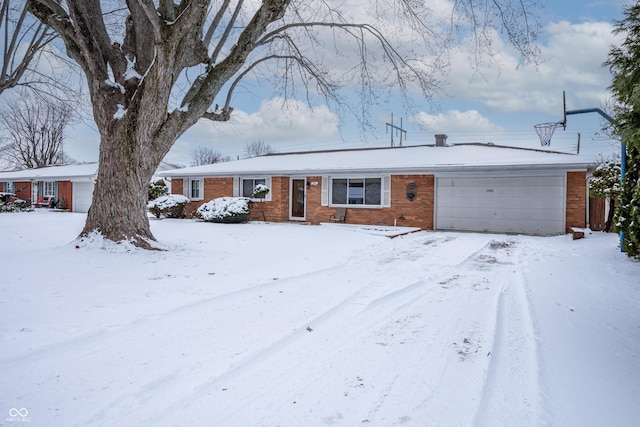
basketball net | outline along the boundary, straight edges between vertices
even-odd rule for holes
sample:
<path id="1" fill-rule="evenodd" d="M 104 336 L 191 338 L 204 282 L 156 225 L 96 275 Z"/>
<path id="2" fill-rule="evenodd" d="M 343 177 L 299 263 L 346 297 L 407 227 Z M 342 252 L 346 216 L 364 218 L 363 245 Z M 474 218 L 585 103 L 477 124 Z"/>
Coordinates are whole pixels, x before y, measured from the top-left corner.
<path id="1" fill-rule="evenodd" d="M 535 125 L 534 127 L 539 137 L 542 146 L 550 146 L 551 140 L 552 137 L 556 128 L 563 126 L 563 122 L 552 122 L 548 123 L 543 123 Z"/>

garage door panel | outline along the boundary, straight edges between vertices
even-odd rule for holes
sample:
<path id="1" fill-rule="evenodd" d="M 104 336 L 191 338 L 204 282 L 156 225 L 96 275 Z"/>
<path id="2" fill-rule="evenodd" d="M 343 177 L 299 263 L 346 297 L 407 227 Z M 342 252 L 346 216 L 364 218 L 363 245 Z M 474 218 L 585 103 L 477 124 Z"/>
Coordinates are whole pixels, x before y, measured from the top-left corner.
<path id="1" fill-rule="evenodd" d="M 84 213 L 88 212 L 92 201 L 93 191 L 93 182 L 73 182 L 73 204 L 72 208 L 74 212 L 79 212 Z"/>
<path id="2" fill-rule="evenodd" d="M 564 188 L 560 186 L 538 188 L 534 187 L 516 187 L 512 188 L 486 187 L 467 187 L 443 188 L 439 187 L 439 195 L 454 197 L 471 198 L 471 197 L 488 198 L 496 198 L 500 197 L 515 198 L 545 198 L 556 199 L 564 196 Z M 523 189 L 526 189 L 526 194 L 523 194 Z"/>
<path id="3" fill-rule="evenodd" d="M 536 223 L 524 223 L 519 220 L 489 220 L 491 219 L 480 220 L 475 220 L 469 222 L 467 227 L 461 226 L 459 224 L 438 228 L 444 230 L 469 231 L 490 232 L 528 234 L 549 234 L 547 230 L 554 227 L 557 224 L 553 221 L 540 221 Z"/>
<path id="4" fill-rule="evenodd" d="M 563 211 L 554 206 L 548 209 L 505 208 L 498 211 L 496 209 L 479 207 L 479 208 L 460 209 L 452 207 L 446 207 L 438 210 L 439 214 L 455 219 L 469 219 L 467 220 L 478 219 L 495 218 L 499 220 L 527 220 L 548 221 L 551 217 L 552 221 L 564 214 Z"/>
<path id="5" fill-rule="evenodd" d="M 436 178 L 436 212 L 435 225 L 437 229 L 538 234 L 559 234 L 564 232 L 565 212 L 564 200 L 565 196 L 565 180 L 563 175 L 556 176 L 496 177 L 457 177 Z"/>
<path id="6" fill-rule="evenodd" d="M 537 197 L 533 194 L 524 197 L 521 193 L 518 197 L 499 196 L 501 197 L 479 197 L 475 196 L 471 197 L 467 196 L 441 197 L 441 194 L 438 195 L 439 208 L 477 209 L 483 207 L 487 207 L 493 209 L 509 209 L 523 205 L 527 209 L 551 209 L 558 208 L 558 200 L 563 198 L 563 192 L 554 197 Z M 490 206 L 486 206 L 490 201 Z M 460 198 L 463 200 L 455 200 Z M 535 197 L 535 201 L 531 200 Z"/>

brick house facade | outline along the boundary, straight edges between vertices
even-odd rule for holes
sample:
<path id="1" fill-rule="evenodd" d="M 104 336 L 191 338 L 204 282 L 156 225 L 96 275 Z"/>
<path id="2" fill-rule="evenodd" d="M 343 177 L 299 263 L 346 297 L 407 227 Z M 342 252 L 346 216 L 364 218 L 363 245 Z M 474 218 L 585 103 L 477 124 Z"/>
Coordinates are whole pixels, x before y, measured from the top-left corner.
<path id="1" fill-rule="evenodd" d="M 534 190 L 538 182 L 542 183 L 550 177 L 555 184 L 552 201 L 556 224 L 550 233 L 543 231 L 539 234 L 558 234 L 569 231 L 573 227 L 584 228 L 587 224 L 587 179 L 588 165 L 568 155 L 510 148 L 504 151 L 521 155 L 526 160 L 518 164 L 508 163 L 477 167 L 473 164 L 449 166 L 449 158 L 442 160 L 443 165 L 425 163 L 413 167 L 411 163 L 432 154 L 457 154 L 472 148 L 419 146 L 408 149 L 347 150 L 329 153 L 341 155 L 327 158 L 326 152 L 292 153 L 171 171 L 166 173 L 172 180 L 172 193 L 188 195 L 191 181 L 199 181 L 203 188 L 188 205 L 186 213 L 190 218 L 200 205 L 215 198 L 241 196 L 245 180 L 259 179 L 269 184 L 270 193 L 265 201 L 254 201 L 250 219 L 273 222 L 298 221 L 314 224 L 329 222 L 337 207 L 346 207 L 346 223 L 353 224 L 403 226 L 432 230 L 436 228 L 436 206 L 439 202 L 437 177 L 470 175 L 480 180 L 501 179 L 502 185 L 510 186 L 511 177 L 529 177 Z M 294 182 L 304 182 L 304 214 L 296 215 L 292 210 Z M 347 186 L 350 193 L 353 189 L 356 198 L 336 202 L 330 195 L 337 192 L 335 185 Z M 539 196 L 541 204 L 550 203 L 545 197 L 528 194 L 524 186 L 520 198 L 513 198 L 515 205 L 530 199 L 533 208 Z M 388 168 L 369 166 L 364 159 L 360 166 L 357 159 L 371 152 L 380 158 L 380 164 L 388 164 Z M 371 201 L 364 202 L 364 192 L 370 193 L 370 188 L 378 190 Z M 505 206 L 497 206 L 494 215 L 505 211 Z M 545 215 L 545 209 L 538 207 L 538 215 Z M 316 170 L 316 173 L 302 173 L 303 169 Z M 518 187 L 508 188 L 510 194 L 517 192 Z M 499 147 L 489 146 L 492 154 Z M 541 158 L 548 163 L 536 164 Z M 563 217 L 557 218 L 559 212 Z"/>

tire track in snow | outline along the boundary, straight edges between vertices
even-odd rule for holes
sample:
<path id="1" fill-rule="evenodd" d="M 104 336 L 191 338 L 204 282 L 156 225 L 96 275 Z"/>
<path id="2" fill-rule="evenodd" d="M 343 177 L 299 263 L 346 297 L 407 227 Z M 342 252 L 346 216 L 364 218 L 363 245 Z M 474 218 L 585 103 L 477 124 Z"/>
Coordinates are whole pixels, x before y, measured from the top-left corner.
<path id="1" fill-rule="evenodd" d="M 308 365 L 308 359 L 317 360 L 316 364 L 336 356 L 346 343 L 356 340 L 368 331 L 378 330 L 389 322 L 385 319 L 395 314 L 412 311 L 407 309 L 423 304 L 432 308 L 438 302 L 433 299 L 429 300 L 429 296 L 440 297 L 439 293 L 432 292 L 435 284 L 451 277 L 451 269 L 445 268 L 429 278 L 430 280 L 411 283 L 372 298 L 371 294 L 377 294 L 369 287 L 364 287 L 333 307 L 311 320 L 309 324 L 314 325 L 314 334 L 326 330 L 326 335 L 343 337 L 338 341 L 332 340 L 331 345 L 315 347 L 305 353 L 305 347 L 314 344 L 310 339 L 311 335 L 304 332 L 293 333 L 268 347 L 257 352 L 250 358 L 220 376 L 208 379 L 161 416 L 150 420 L 154 423 L 162 421 L 182 407 L 192 406 L 199 396 L 203 400 L 211 399 L 217 402 L 226 401 L 228 406 L 218 408 L 214 414 L 209 414 L 216 419 L 223 420 L 235 413 L 248 401 L 254 401 L 271 391 L 264 387 L 239 394 L 231 393 L 225 386 L 269 371 L 270 380 L 262 382 L 272 389 L 283 385 L 294 379 L 297 374 L 292 373 Z M 436 377 L 431 380 L 438 385 L 444 383 L 448 358 L 447 350 L 450 346 L 451 327 L 435 331 L 430 340 L 437 345 L 436 353 L 443 355 L 437 360 L 428 360 L 432 365 L 437 364 L 441 369 L 435 369 Z M 308 358 L 300 357 L 275 373 L 271 362 L 283 353 L 301 355 L 307 354 Z M 442 324 L 449 325 L 454 324 L 456 328 L 460 328 L 460 318 L 455 319 L 455 313 L 445 307 L 436 314 Z M 456 267 L 476 261 L 481 253 L 486 252 L 492 243 L 488 242 L 481 248 L 465 256 Z M 379 407 L 383 404 L 389 393 L 379 395 Z M 377 411 L 373 408 L 368 419 L 372 418 Z M 498 275 L 497 271 L 487 271 L 492 275 Z M 347 332 L 342 325 L 348 325 Z M 391 377 L 390 384 L 396 381 Z M 337 328 L 340 333 L 333 333 Z M 189 412 L 201 412 L 197 410 Z"/>
<path id="2" fill-rule="evenodd" d="M 540 400 L 537 347 L 531 311 L 524 287 L 521 269 L 517 268 L 505 281 L 497 306 L 495 324 L 495 333 L 492 352 L 481 401 L 474 423 L 475 427 L 494 426 L 510 426 L 512 421 L 516 419 L 521 421 L 521 425 L 538 426 L 540 418 Z"/>

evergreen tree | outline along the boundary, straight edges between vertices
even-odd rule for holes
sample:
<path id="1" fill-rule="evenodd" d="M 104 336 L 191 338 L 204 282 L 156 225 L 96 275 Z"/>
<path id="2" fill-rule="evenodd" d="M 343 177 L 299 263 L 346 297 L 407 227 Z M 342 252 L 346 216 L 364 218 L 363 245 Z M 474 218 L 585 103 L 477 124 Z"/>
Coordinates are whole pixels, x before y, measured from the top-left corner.
<path id="1" fill-rule="evenodd" d="M 620 195 L 620 162 L 609 162 L 601 164 L 594 172 L 593 177 L 590 182 L 590 195 L 595 198 L 609 200 L 609 210 L 607 219 L 604 230 L 606 232 L 610 232 L 614 217 L 616 202 Z"/>
<path id="2" fill-rule="evenodd" d="M 166 184 L 164 180 L 160 179 L 154 182 L 153 182 L 148 185 L 148 200 L 150 201 L 154 200 L 159 197 L 168 194 L 168 189 Z"/>
<path id="3" fill-rule="evenodd" d="M 614 113 L 616 120 L 615 127 L 618 134 L 623 136 L 623 141 L 627 149 L 626 171 L 621 190 L 617 227 L 624 233 L 623 250 L 630 256 L 640 258 L 640 1 L 636 0 L 634 4 L 624 8 L 625 18 L 617 23 L 614 32 L 626 36 L 621 46 L 613 46 L 610 51 L 608 59 L 605 63 L 610 69 L 613 74 L 613 80 L 610 88 L 617 102 Z"/>

